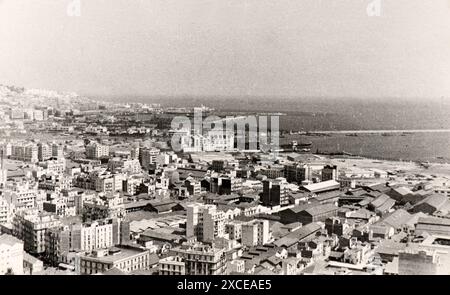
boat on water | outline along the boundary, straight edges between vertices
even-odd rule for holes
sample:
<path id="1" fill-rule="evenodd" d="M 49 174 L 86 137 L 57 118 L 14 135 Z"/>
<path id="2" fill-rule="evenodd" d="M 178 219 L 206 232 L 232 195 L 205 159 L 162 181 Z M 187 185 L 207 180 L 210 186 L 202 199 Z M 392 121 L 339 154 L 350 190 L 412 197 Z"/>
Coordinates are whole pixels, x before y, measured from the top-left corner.
<path id="1" fill-rule="evenodd" d="M 289 144 L 280 145 L 283 150 L 293 151 L 296 151 L 309 152 L 312 145 L 312 142 L 303 142 L 293 141 Z"/>

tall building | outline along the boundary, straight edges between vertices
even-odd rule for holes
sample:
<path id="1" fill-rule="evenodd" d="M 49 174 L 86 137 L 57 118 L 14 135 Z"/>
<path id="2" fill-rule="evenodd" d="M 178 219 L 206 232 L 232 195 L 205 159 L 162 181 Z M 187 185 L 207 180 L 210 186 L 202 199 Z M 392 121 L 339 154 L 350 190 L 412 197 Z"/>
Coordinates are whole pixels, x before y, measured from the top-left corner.
<path id="1" fill-rule="evenodd" d="M 239 190 L 242 186 L 242 180 L 233 176 L 229 175 L 214 175 L 216 176 L 211 176 L 209 182 L 210 183 L 209 187 L 209 191 L 213 193 L 216 193 L 220 195 L 228 195 Z"/>
<path id="2" fill-rule="evenodd" d="M 148 170 L 149 170 L 150 166 L 156 163 L 157 162 L 157 158 L 160 153 L 160 150 L 156 148 L 149 148 L 151 149 L 145 148 L 141 148 L 139 154 L 140 162 L 143 169 Z"/>
<path id="3" fill-rule="evenodd" d="M 242 225 L 242 236 L 241 241 L 243 245 L 250 247 L 256 246 L 260 246 L 266 244 L 270 240 L 270 236 L 269 221 L 267 220 L 254 220 L 249 222 Z"/>
<path id="4" fill-rule="evenodd" d="M 0 150 L 0 189 L 6 186 L 7 178 L 7 169 L 5 169 L 4 162 L 5 152 L 2 148 L 2 150 Z"/>
<path id="5" fill-rule="evenodd" d="M 186 235 L 188 238 L 192 237 L 196 237 L 200 241 L 212 242 L 215 238 L 219 237 L 223 237 L 225 233 L 225 213 L 216 209 L 218 208 L 214 205 L 192 204 L 187 207 L 187 216 Z"/>
<path id="6" fill-rule="evenodd" d="M 188 177 L 185 181 L 185 185 L 190 196 L 196 196 L 200 194 L 201 192 L 201 183 L 197 180 L 193 179 L 192 177 Z"/>
<path id="7" fill-rule="evenodd" d="M 109 156 L 109 146 L 100 144 L 98 143 L 90 143 L 90 144 L 86 146 L 86 157 L 89 159 L 98 159 Z"/>
<path id="8" fill-rule="evenodd" d="M 337 180 L 338 176 L 338 169 L 336 165 L 325 165 L 322 171 L 322 177 L 321 181 L 336 180 Z"/>
<path id="9" fill-rule="evenodd" d="M 285 169 L 284 173 L 285 177 L 288 182 L 296 182 L 300 184 L 302 181 L 307 180 L 311 180 L 312 176 L 312 172 L 309 166 L 305 164 L 293 164 L 291 165 L 285 165 Z"/>
<path id="10" fill-rule="evenodd" d="M 39 161 L 45 161 L 51 158 L 52 156 L 52 148 L 46 143 L 39 143 L 38 146 L 38 157 Z"/>
<path id="11" fill-rule="evenodd" d="M 24 246 L 23 242 L 16 238 L 10 235 L 4 234 L 0 236 L 0 275 L 4 275 L 8 273 L 16 275 L 20 275 L 24 274 L 23 265 L 24 261 L 23 256 L 24 251 Z"/>
<path id="12" fill-rule="evenodd" d="M 38 154 L 38 148 L 37 144 L 33 143 L 23 144 L 17 143 L 12 146 L 12 149 L 11 158 L 15 160 L 35 163 L 39 161 Z"/>
<path id="13" fill-rule="evenodd" d="M 287 184 L 286 180 L 282 178 L 279 178 L 275 180 L 267 180 L 263 181 L 263 189 L 262 202 L 264 206 L 271 206 L 269 207 L 278 206 L 285 206 L 289 204 L 289 198 L 287 192 Z"/>
<path id="14" fill-rule="evenodd" d="M 131 148 L 131 159 L 139 159 L 140 157 L 140 149 L 138 145 L 136 145 Z"/>
<path id="15" fill-rule="evenodd" d="M 51 146 L 51 153 L 53 158 L 58 158 L 56 159 L 64 158 L 64 146 L 61 144 L 53 143 Z M 109 154 L 109 151 L 108 152 Z"/>
<path id="16" fill-rule="evenodd" d="M 46 240 L 46 254 L 49 261 L 56 265 L 59 263 L 64 261 L 70 251 L 92 251 L 100 249 L 109 248 L 115 245 L 128 242 L 129 240 L 129 229 L 128 222 L 117 220 L 119 219 L 105 219 L 92 222 L 88 222 L 59 227 L 48 230 Z"/>
<path id="17" fill-rule="evenodd" d="M 61 224 L 60 220 L 53 215 L 46 214 L 42 213 L 38 213 L 37 210 L 17 212 L 13 219 L 13 232 L 15 236 L 24 241 L 24 249 L 28 252 L 35 254 L 43 254 L 45 251 L 45 243 L 46 233 L 48 229 L 60 226 Z"/>
<path id="18" fill-rule="evenodd" d="M 14 204 L 10 198 L 5 198 L 4 196 L 0 195 L 0 224 L 11 224 L 13 219 L 15 208 Z"/>

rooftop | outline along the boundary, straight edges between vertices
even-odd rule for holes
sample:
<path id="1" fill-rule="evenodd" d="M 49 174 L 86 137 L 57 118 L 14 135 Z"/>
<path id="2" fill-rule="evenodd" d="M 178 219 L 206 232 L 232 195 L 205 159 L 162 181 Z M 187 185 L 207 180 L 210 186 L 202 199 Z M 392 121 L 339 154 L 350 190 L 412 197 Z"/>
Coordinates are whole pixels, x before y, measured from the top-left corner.
<path id="1" fill-rule="evenodd" d="M 329 181 L 325 181 L 317 183 L 307 185 L 303 186 L 304 189 L 310 192 L 321 192 L 333 189 L 339 188 L 341 186 L 340 185 L 337 181 L 333 180 L 327 180 Z"/>

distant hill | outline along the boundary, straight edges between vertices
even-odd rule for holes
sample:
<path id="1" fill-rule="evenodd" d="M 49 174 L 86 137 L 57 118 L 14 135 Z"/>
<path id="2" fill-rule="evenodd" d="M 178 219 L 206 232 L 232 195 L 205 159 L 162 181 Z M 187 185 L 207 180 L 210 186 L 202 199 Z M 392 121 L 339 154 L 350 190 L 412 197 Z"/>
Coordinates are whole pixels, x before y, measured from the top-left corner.
<path id="1" fill-rule="evenodd" d="M 92 104 L 97 104 L 96 100 L 81 96 L 73 92 L 58 92 L 53 90 L 37 89 L 27 89 L 23 87 L 4 85 L 0 84 L 0 105 L 7 105 L 17 107 L 40 107 L 44 106 L 64 109 L 65 108 L 72 108 L 75 106 L 87 105 Z"/>

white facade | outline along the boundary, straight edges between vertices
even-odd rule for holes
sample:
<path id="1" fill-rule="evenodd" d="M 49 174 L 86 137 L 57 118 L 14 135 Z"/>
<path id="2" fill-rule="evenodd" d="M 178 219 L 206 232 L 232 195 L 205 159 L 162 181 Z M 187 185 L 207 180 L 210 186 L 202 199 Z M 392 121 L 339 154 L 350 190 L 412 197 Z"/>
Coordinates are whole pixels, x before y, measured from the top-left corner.
<path id="1" fill-rule="evenodd" d="M 109 156 L 109 146 L 96 143 L 94 143 L 87 146 L 86 147 L 86 157 L 89 159 L 98 159 L 100 158 Z"/>
<path id="2" fill-rule="evenodd" d="M 15 205 L 11 202 L 7 201 L 7 199 L 1 196 L 0 197 L 0 224 L 10 224 L 12 221 L 13 216 L 15 207 L 13 206 Z"/>
<path id="3" fill-rule="evenodd" d="M 81 229 L 81 246 L 82 250 L 88 251 L 92 251 L 97 249 L 108 248 L 114 245 L 113 240 L 114 242 L 113 235 L 114 237 L 113 224 L 111 223 L 106 224 L 94 222 L 90 224 L 84 224 Z"/>
<path id="4" fill-rule="evenodd" d="M 269 220 L 254 220 L 250 222 L 242 225 L 242 244 L 250 247 L 254 246 L 258 246 L 266 244 L 270 239 L 269 224 Z"/>
<path id="5" fill-rule="evenodd" d="M 224 212 L 217 210 L 216 206 L 214 205 L 192 204 L 187 207 L 187 232 L 186 230 L 187 237 L 195 236 L 200 241 L 211 241 L 217 237 L 223 237 L 225 234 L 225 221 L 226 217 Z"/>
<path id="6" fill-rule="evenodd" d="M 21 275 L 24 273 L 23 268 L 23 251 L 24 247 L 23 242 L 16 238 L 12 236 L 4 234 L 0 236 L 0 276 L 10 272 L 15 275 Z"/>

